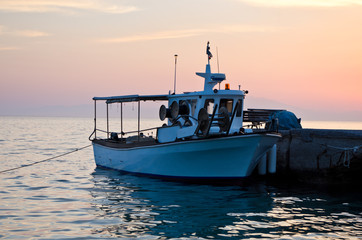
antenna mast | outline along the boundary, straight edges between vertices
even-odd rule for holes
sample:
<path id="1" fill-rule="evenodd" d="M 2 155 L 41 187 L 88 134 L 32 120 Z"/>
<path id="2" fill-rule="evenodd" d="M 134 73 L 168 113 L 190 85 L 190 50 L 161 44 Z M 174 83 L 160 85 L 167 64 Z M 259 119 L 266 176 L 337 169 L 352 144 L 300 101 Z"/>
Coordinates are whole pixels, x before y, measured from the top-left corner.
<path id="1" fill-rule="evenodd" d="M 216 47 L 217 55 L 217 60 L 218 74 L 219 72 L 219 60 L 218 51 L 218 47 Z M 220 84 L 221 84 L 219 81 L 219 91 L 220 89 Z"/>
<path id="2" fill-rule="evenodd" d="M 174 80 L 174 95 L 176 92 L 176 73 L 177 59 L 178 55 L 176 54 L 174 55 L 175 59 L 175 65 Z"/>
<path id="3" fill-rule="evenodd" d="M 219 72 L 219 60 L 218 51 L 218 47 L 216 47 L 217 55 L 217 60 L 218 74 Z"/>

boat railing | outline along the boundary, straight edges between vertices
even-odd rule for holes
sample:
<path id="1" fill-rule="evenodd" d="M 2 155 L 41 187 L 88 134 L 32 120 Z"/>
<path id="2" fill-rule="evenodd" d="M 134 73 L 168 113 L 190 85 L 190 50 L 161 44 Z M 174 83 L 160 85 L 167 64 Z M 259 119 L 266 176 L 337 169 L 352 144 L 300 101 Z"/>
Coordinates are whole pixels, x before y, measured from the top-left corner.
<path id="1" fill-rule="evenodd" d="M 215 104 L 213 112 L 211 116 L 210 123 L 209 121 L 208 127 L 206 131 L 205 136 L 208 136 L 210 131 L 210 129 L 214 120 L 215 116 L 218 106 L 218 104 Z"/>
<path id="2" fill-rule="evenodd" d="M 143 132 L 154 130 L 155 130 L 160 127 L 151 127 L 153 128 L 142 129 L 140 130 L 141 134 Z M 118 134 L 126 135 L 127 134 L 138 133 L 138 130 L 133 130 L 135 131 L 123 132 L 119 132 Z"/>
<path id="3" fill-rule="evenodd" d="M 278 109 L 251 109 L 249 108 L 248 110 L 244 110 L 243 115 L 243 122 L 249 122 L 250 124 L 242 126 L 244 127 L 248 127 L 253 128 L 260 129 L 264 128 L 267 123 L 271 122 L 270 116 L 274 113 L 277 112 L 281 111 L 285 111 L 286 110 Z"/>
<path id="4" fill-rule="evenodd" d="M 139 141 L 140 140 L 144 134 L 146 132 L 150 131 L 155 130 L 160 127 L 153 127 L 151 128 L 143 129 L 131 131 L 125 132 L 121 131 L 121 132 L 108 131 L 101 129 L 96 128 L 89 137 L 89 139 L 90 141 L 93 135 L 97 136 L 96 132 L 101 132 L 106 134 L 107 138 L 108 139 L 112 139 L 112 133 L 114 139 L 114 134 L 118 134 L 116 138 L 122 139 L 126 139 L 125 135 L 136 134 L 137 137 Z M 98 137 L 94 137 L 95 140 Z M 151 136 L 153 137 L 152 134 Z M 132 137 L 134 137 L 133 135 Z M 119 136 L 121 137 L 118 137 Z"/>
<path id="5" fill-rule="evenodd" d="M 240 101 L 237 101 L 233 111 L 232 114 L 231 119 L 226 132 L 226 135 L 229 135 L 230 130 L 233 123 L 234 118 L 240 103 Z"/>

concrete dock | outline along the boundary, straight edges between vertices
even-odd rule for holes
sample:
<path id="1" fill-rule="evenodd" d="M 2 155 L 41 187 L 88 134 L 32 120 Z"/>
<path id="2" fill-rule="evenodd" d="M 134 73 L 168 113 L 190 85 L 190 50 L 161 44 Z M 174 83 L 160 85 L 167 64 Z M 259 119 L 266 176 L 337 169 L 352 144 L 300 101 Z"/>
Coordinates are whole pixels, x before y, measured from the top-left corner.
<path id="1" fill-rule="evenodd" d="M 288 181 L 292 179 L 302 183 L 325 185 L 347 185 L 345 184 L 359 185 L 362 181 L 362 130 L 336 130 L 314 129 L 294 129 L 288 130 L 278 131 L 283 135 L 277 144 L 277 171 L 276 176 L 283 181 Z"/>

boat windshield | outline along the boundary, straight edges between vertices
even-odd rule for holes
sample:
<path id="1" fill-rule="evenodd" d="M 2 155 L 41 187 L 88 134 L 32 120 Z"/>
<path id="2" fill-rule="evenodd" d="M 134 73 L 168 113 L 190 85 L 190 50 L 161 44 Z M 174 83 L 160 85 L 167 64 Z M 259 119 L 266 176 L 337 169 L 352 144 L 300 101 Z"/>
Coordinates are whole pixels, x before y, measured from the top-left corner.
<path id="1" fill-rule="evenodd" d="M 220 108 L 223 107 L 227 108 L 227 109 L 230 114 L 233 110 L 233 99 L 221 99 L 220 102 Z"/>
<path id="2" fill-rule="evenodd" d="M 214 105 L 214 99 L 206 99 L 205 101 L 204 108 L 207 110 L 208 114 L 212 114 L 213 113 Z"/>

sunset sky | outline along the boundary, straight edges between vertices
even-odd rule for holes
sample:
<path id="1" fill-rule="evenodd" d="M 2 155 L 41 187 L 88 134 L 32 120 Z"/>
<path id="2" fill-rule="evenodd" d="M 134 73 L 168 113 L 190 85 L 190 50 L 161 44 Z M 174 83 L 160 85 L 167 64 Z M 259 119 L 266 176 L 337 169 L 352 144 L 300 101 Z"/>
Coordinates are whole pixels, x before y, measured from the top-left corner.
<path id="1" fill-rule="evenodd" d="M 213 56 L 211 69 L 217 73 L 217 47 L 219 58 L 220 72 L 224 72 L 232 88 L 237 89 L 238 85 L 248 90 L 247 107 L 286 108 L 296 111 L 299 117 L 311 119 L 337 115 L 339 120 L 349 120 L 362 121 L 362 0 L 186 0 L 180 1 L 158 0 L 0 0 L 0 115 L 19 114 L 26 109 L 34 109 L 40 107 L 63 106 L 67 107 L 90 104 L 93 96 L 125 95 L 130 94 L 164 94 L 173 88 L 174 54 L 178 54 L 177 77 L 177 92 L 202 90 L 204 81 L 194 73 L 204 71 L 207 58 L 205 52 L 206 44 L 209 40 Z"/>

